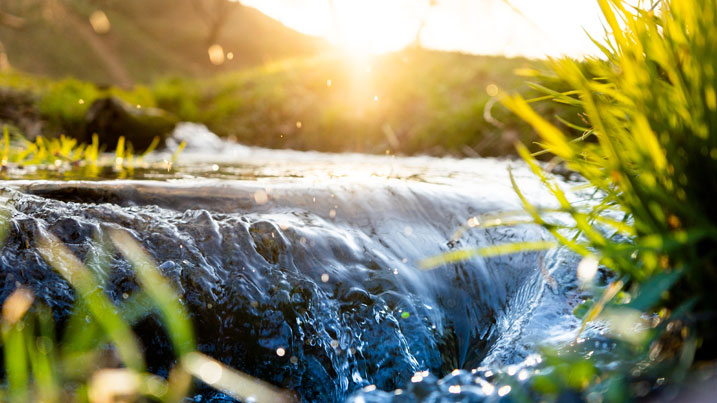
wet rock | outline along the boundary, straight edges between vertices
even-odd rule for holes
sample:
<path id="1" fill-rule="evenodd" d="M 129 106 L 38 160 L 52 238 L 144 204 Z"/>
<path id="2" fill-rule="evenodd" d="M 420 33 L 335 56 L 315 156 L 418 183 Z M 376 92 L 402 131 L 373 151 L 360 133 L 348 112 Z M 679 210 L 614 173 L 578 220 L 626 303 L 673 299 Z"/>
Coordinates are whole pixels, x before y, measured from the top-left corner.
<path id="1" fill-rule="evenodd" d="M 86 141 L 91 141 L 92 135 L 96 133 L 99 137 L 100 144 L 105 145 L 110 149 L 114 149 L 120 137 L 124 136 L 127 142 L 132 144 L 135 150 L 143 150 L 149 147 L 155 137 L 159 137 L 162 143 L 171 133 L 177 123 L 177 119 L 163 110 L 155 108 L 138 108 L 114 97 L 96 99 L 86 113 Z"/>

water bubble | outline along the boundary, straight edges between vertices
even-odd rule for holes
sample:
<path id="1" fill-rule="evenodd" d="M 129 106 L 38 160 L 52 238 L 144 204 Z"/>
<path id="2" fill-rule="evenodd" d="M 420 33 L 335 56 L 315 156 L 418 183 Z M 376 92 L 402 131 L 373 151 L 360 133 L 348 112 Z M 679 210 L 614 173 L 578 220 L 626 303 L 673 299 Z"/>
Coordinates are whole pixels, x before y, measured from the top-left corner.
<path id="1" fill-rule="evenodd" d="M 321 275 L 321 281 L 325 283 L 328 282 L 330 277 L 329 276 L 327 273 L 325 273 Z"/>
<path id="2" fill-rule="evenodd" d="M 508 385 L 504 385 L 498 389 L 498 395 L 502 397 L 503 396 L 507 395 L 511 391 L 512 387 Z"/>
<path id="3" fill-rule="evenodd" d="M 329 213 L 330 218 L 335 218 L 336 214 L 336 210 L 332 209 L 331 209 Z"/>
<path id="4" fill-rule="evenodd" d="M 279 357 L 283 357 L 284 356 L 286 352 L 284 348 L 280 347 L 276 349 L 276 353 Z"/>
<path id="5" fill-rule="evenodd" d="M 335 349 L 339 347 L 339 343 L 338 340 L 332 340 L 330 343 L 331 347 Z"/>
<path id="6" fill-rule="evenodd" d="M 449 389 L 449 393 L 456 394 L 462 393 L 461 392 L 461 386 L 459 385 L 450 385 L 448 391 Z"/>
<path id="7" fill-rule="evenodd" d="M 332 85 L 332 81 L 331 79 L 327 79 L 326 84 L 327 87 L 331 87 Z"/>
<path id="8" fill-rule="evenodd" d="M 219 170 L 219 165 L 215 164 L 214 163 L 211 167 L 211 170 L 215 172 Z"/>
<path id="9" fill-rule="evenodd" d="M 227 52 L 226 56 L 227 60 L 233 60 L 234 56 L 234 53 L 232 52 Z"/>
<path id="10" fill-rule="evenodd" d="M 298 357 L 294 356 L 291 356 L 289 360 L 292 364 L 296 365 L 298 362 Z"/>
<path id="11" fill-rule="evenodd" d="M 410 379 L 412 383 L 418 383 L 423 381 L 423 377 L 421 373 L 416 373 Z"/>
<path id="12" fill-rule="evenodd" d="M 302 123 L 301 121 L 297 121 L 296 123 L 296 127 L 297 129 L 301 129 L 302 127 Z"/>

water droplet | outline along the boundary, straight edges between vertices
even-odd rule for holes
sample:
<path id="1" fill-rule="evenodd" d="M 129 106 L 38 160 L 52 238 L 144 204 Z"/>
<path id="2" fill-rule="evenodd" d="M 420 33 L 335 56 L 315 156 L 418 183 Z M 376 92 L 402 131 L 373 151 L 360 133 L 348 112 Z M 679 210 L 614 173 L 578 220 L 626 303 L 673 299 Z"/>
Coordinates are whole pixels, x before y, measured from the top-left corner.
<path id="1" fill-rule="evenodd" d="M 321 275 L 321 281 L 325 283 L 328 282 L 330 277 L 329 276 L 327 273 L 325 273 Z"/>
<path id="2" fill-rule="evenodd" d="M 507 395 L 511 391 L 512 387 L 508 385 L 504 385 L 498 389 L 498 395 L 502 397 L 503 396 Z"/>
<path id="3" fill-rule="evenodd" d="M 332 85 L 332 81 L 331 79 L 327 79 L 326 84 L 327 87 L 331 87 Z"/>
<path id="4" fill-rule="evenodd" d="M 111 28 L 111 25 L 106 13 L 101 10 L 97 10 L 92 13 L 89 18 L 90 24 L 95 32 L 98 34 L 105 34 L 109 32 Z"/>
<path id="5" fill-rule="evenodd" d="M 208 54 L 210 61 L 213 65 L 220 65 L 225 62 L 225 58 L 224 51 L 221 45 L 217 44 L 212 44 L 208 49 Z"/>
<path id="6" fill-rule="evenodd" d="M 330 343 L 331 347 L 335 349 L 339 347 L 339 343 L 338 340 L 332 340 Z"/>
<path id="7" fill-rule="evenodd" d="M 268 201 L 268 195 L 266 191 L 262 189 L 257 191 L 254 194 L 254 199 L 257 204 L 262 205 L 267 203 Z"/>
<path id="8" fill-rule="evenodd" d="M 588 255 L 583 258 L 579 263 L 577 269 L 577 275 L 581 282 L 591 282 L 597 273 L 599 261 L 594 255 Z"/>
<path id="9" fill-rule="evenodd" d="M 211 167 L 212 171 L 213 171 L 215 172 L 219 170 L 219 165 L 215 164 L 214 163 Z"/>
<path id="10" fill-rule="evenodd" d="M 449 386 L 449 393 L 456 394 L 462 393 L 461 392 L 461 386 L 459 385 L 453 385 Z"/>
<path id="11" fill-rule="evenodd" d="M 336 210 L 332 209 L 331 209 L 329 213 L 330 218 L 335 218 L 336 214 Z"/>
<path id="12" fill-rule="evenodd" d="M 497 85 L 493 84 L 489 84 L 486 88 L 486 92 L 489 96 L 494 97 L 498 95 L 499 93 L 499 88 Z"/>
<path id="13" fill-rule="evenodd" d="M 276 353 L 279 357 L 283 357 L 284 356 L 286 352 L 284 348 L 280 347 L 276 349 Z"/>

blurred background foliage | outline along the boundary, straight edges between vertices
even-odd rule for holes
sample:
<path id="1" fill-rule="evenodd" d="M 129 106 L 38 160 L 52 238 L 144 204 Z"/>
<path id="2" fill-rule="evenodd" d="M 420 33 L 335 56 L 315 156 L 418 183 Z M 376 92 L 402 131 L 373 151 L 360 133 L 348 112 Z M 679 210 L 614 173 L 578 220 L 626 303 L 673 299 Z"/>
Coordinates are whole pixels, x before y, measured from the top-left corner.
<path id="1" fill-rule="evenodd" d="M 183 0 L 167 1 L 16 0 L 3 3 L 0 10 L 23 22 L 16 24 L 0 24 L 0 40 L 6 66 L 0 70 L 0 121 L 11 125 L 31 139 L 39 135 L 56 136 L 62 133 L 82 139 L 87 109 L 97 97 L 116 96 L 132 105 L 162 108 L 182 120 L 203 123 L 216 133 L 250 145 L 308 150 L 473 156 L 514 155 L 513 143 L 518 139 L 530 145 L 536 137 L 530 127 L 493 100 L 499 88 L 515 90 L 529 97 L 539 94 L 514 71 L 546 70 L 544 61 L 424 50 L 413 44 L 403 51 L 381 55 L 372 59 L 352 59 L 334 51 L 322 40 L 300 34 L 252 9 L 235 2 Z M 543 102 L 535 106 L 555 123 L 555 113 L 574 123 L 580 123 L 576 108 L 560 103 Z M 554 78 L 534 77 L 542 85 L 561 88 Z"/>

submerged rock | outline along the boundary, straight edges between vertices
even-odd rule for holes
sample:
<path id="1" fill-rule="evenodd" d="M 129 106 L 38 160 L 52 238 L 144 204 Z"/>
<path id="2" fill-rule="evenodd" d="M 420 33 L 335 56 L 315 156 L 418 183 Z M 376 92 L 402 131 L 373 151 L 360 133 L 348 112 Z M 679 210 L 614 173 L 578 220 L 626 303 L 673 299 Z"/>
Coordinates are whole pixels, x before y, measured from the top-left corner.
<path id="1" fill-rule="evenodd" d="M 108 97 L 95 100 L 88 110 L 86 116 L 86 127 L 85 131 L 86 141 L 91 141 L 92 135 L 96 133 L 99 137 L 100 144 L 105 145 L 110 149 L 114 149 L 120 137 L 124 136 L 127 142 L 132 144 L 135 150 L 143 150 L 149 147 L 155 137 L 159 137 L 162 143 L 168 138 L 177 123 L 177 119 L 163 110 L 155 108 L 136 107 L 114 97 Z"/>

